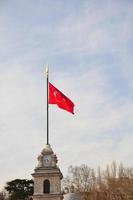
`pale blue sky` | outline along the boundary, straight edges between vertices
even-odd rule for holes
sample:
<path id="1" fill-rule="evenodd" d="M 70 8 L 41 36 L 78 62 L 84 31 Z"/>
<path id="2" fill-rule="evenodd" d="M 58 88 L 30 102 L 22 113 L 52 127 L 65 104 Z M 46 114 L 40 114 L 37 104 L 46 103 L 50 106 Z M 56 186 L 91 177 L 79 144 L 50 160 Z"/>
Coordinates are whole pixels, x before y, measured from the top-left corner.
<path id="1" fill-rule="evenodd" d="M 122 161 L 127 165 L 133 165 L 133 150 L 132 146 L 133 136 L 133 66 L 132 68 L 133 58 L 132 54 L 133 48 L 133 2 L 130 0 L 103 0 L 99 1 L 95 0 L 56 0 L 27 0 L 20 1 L 16 0 L 0 0 L 0 112 L 0 169 L 1 173 L 0 187 L 2 187 L 6 182 L 15 178 L 30 178 L 34 168 L 37 163 L 36 158 L 45 144 L 46 120 L 46 87 L 44 74 L 45 64 L 49 62 L 50 68 L 50 79 L 52 83 L 73 100 L 76 106 L 74 116 L 54 106 L 50 106 L 50 130 L 51 144 L 59 159 L 59 165 L 65 176 L 69 165 L 74 165 L 87 164 L 91 167 L 96 168 L 99 164 L 103 167 L 113 160 Z"/>

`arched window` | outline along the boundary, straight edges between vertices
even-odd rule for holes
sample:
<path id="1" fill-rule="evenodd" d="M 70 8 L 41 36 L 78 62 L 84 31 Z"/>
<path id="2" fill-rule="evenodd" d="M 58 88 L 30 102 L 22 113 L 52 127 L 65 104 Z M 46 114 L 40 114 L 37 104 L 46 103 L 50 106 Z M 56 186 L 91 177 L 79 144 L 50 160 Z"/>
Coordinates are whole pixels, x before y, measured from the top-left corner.
<path id="1" fill-rule="evenodd" d="M 46 193 L 50 193 L 50 183 L 48 179 L 46 179 L 45 181 L 44 179 L 43 188 L 43 192 Z"/>

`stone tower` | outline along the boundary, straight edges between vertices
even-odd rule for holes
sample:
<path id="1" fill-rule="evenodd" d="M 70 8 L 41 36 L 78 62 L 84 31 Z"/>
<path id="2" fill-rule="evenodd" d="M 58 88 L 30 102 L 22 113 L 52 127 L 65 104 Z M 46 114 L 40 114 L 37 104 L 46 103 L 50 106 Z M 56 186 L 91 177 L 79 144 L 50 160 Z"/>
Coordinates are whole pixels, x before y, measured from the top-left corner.
<path id="1" fill-rule="evenodd" d="M 32 175 L 34 179 L 34 189 L 33 200 L 61 200 L 63 199 L 63 195 L 61 193 L 61 180 L 63 177 L 61 172 L 58 166 L 57 165 L 57 158 L 49 144 L 47 144 L 38 157 L 38 165 L 35 169 L 33 174 Z"/>

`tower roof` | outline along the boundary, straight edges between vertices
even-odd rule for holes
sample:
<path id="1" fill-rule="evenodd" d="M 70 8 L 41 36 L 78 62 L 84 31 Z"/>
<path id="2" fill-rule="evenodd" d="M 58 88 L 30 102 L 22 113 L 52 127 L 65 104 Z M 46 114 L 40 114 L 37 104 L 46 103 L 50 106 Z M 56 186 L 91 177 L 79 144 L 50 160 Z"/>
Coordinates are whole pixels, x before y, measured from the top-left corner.
<path id="1" fill-rule="evenodd" d="M 53 154 L 53 151 L 50 145 L 51 144 L 46 144 L 44 148 L 41 153 L 43 155 L 49 154 Z"/>

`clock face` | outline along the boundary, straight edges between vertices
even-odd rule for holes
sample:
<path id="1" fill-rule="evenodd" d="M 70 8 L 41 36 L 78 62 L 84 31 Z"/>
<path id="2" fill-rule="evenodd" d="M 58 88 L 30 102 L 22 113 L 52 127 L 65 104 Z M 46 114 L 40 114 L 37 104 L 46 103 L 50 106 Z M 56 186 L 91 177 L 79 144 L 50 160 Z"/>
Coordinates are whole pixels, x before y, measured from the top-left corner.
<path id="1" fill-rule="evenodd" d="M 43 158 L 43 162 L 44 166 L 50 166 L 51 162 L 51 156 L 47 155 L 46 154 Z"/>

